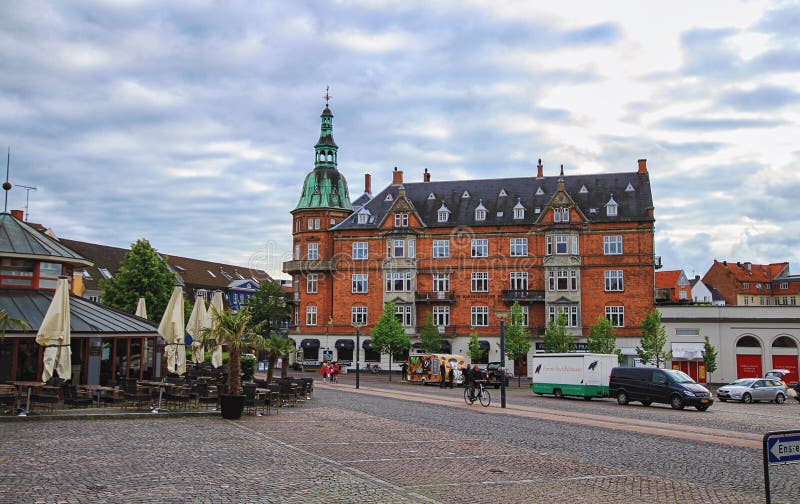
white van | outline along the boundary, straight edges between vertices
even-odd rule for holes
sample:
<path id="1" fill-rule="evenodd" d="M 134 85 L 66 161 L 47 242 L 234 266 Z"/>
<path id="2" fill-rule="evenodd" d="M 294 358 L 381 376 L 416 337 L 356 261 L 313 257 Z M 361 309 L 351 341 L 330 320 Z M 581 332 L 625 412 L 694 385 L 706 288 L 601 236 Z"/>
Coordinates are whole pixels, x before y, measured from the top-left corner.
<path id="1" fill-rule="evenodd" d="M 528 369 L 532 382 L 532 392 L 540 395 L 545 394 L 552 394 L 556 397 L 577 396 L 588 400 L 594 397 L 609 397 L 609 378 L 611 369 L 618 366 L 618 356 L 614 354 L 570 353 L 545 353 L 533 355 Z"/>

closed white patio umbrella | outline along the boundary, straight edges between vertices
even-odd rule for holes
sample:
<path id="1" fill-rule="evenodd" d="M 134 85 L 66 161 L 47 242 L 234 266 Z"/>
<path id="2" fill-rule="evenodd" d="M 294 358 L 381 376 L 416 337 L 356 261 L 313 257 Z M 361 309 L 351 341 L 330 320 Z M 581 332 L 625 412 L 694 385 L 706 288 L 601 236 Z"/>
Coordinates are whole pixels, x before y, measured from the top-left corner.
<path id="1" fill-rule="evenodd" d="M 215 328 L 215 323 L 213 319 L 213 313 L 216 312 L 221 314 L 224 310 L 222 295 L 222 292 L 216 291 L 213 295 L 208 311 L 207 309 L 206 327 L 213 329 Z M 222 367 L 222 348 L 221 344 L 217 344 L 212 351 L 212 364 L 214 368 Z"/>
<path id="2" fill-rule="evenodd" d="M 138 302 L 135 314 L 137 316 L 145 319 L 149 318 L 147 316 L 145 297 L 140 297 L 138 301 Z"/>
<path id="3" fill-rule="evenodd" d="M 176 286 L 174 289 L 158 328 L 158 333 L 165 339 L 165 352 L 167 359 L 167 365 L 168 371 L 180 375 L 186 373 L 186 366 L 184 322 L 184 310 L 183 293 L 180 286 Z"/>
<path id="4" fill-rule="evenodd" d="M 198 295 L 194 305 L 188 322 L 185 330 L 192 336 L 192 342 L 191 346 L 192 352 L 192 361 L 195 363 L 202 363 L 204 359 L 204 348 L 202 331 L 206 323 L 207 316 L 204 298 Z"/>
<path id="5" fill-rule="evenodd" d="M 53 375 L 55 371 L 62 380 L 71 380 L 70 315 L 69 285 L 66 278 L 59 278 L 52 301 L 46 313 L 36 336 L 36 342 L 44 347 L 44 368 L 41 381 L 48 381 Z"/>

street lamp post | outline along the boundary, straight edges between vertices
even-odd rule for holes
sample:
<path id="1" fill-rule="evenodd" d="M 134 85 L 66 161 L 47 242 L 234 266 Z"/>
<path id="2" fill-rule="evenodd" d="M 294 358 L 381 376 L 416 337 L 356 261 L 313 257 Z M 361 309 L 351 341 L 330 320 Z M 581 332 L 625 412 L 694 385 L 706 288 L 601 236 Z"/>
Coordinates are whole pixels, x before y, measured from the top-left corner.
<path id="1" fill-rule="evenodd" d="M 508 312 L 504 310 L 499 310 L 495 312 L 497 317 L 500 321 L 500 345 L 501 377 L 500 381 L 501 395 L 501 408 L 506 408 L 506 384 L 505 373 L 506 375 L 505 366 L 505 320 L 508 316 Z"/>
<path id="2" fill-rule="evenodd" d="M 360 328 L 364 326 L 364 324 L 358 323 L 353 323 L 352 325 L 356 330 L 356 386 L 355 384 L 356 390 L 360 388 L 360 333 Z"/>

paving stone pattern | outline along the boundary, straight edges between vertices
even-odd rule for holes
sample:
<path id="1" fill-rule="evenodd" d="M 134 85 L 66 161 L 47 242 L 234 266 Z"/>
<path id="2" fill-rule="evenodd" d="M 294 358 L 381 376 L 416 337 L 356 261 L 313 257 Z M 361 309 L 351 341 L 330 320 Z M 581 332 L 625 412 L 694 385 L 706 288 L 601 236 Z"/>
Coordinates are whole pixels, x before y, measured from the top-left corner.
<path id="1" fill-rule="evenodd" d="M 453 410 L 320 388 L 312 401 L 300 407 L 282 409 L 281 414 L 230 421 L 214 418 L 155 418 L 108 420 L 64 420 L 0 423 L 0 503 L 233 502 L 328 503 L 361 502 L 389 503 L 422 502 L 518 503 L 541 502 L 607 503 L 690 502 L 716 503 L 763 502 L 757 486 L 751 492 L 724 488 L 635 470 L 631 463 L 597 463 L 542 443 L 513 442 L 513 436 L 524 434 L 524 424 L 476 411 L 457 411 L 457 421 L 442 418 Z M 537 427 L 565 433 L 550 421 Z M 682 467 L 667 467 L 663 474 L 681 473 Z M 505 432 L 498 431 L 495 420 L 509 427 Z M 458 428 L 459 422 L 467 422 L 472 428 Z"/>

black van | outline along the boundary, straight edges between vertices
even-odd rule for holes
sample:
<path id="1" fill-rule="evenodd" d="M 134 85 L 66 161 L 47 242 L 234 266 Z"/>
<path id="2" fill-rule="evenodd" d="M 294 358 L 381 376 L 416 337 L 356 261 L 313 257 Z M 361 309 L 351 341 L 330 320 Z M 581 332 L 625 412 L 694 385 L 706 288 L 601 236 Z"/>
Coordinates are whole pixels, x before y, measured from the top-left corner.
<path id="1" fill-rule="evenodd" d="M 643 405 L 648 406 L 653 402 L 667 404 L 676 409 L 683 409 L 686 405 L 696 407 L 699 411 L 704 411 L 713 404 L 713 397 L 710 391 L 696 382 L 686 374 L 680 371 L 642 367 L 616 367 L 611 370 L 609 385 L 609 393 L 611 397 L 616 397 L 619 404 L 624 405 L 631 401 L 640 401 Z"/>

